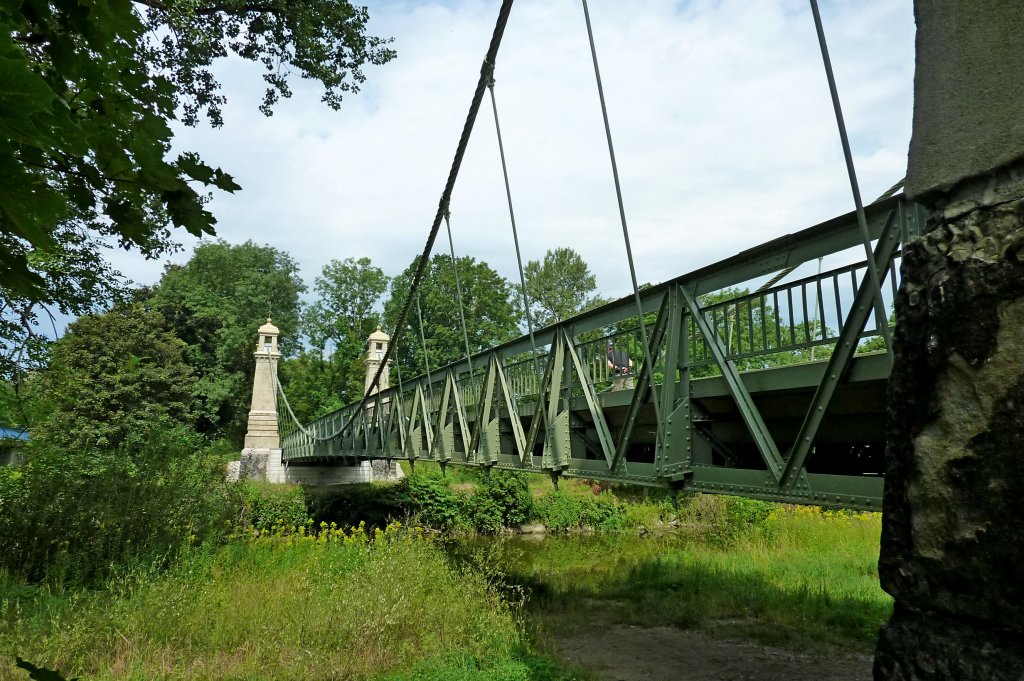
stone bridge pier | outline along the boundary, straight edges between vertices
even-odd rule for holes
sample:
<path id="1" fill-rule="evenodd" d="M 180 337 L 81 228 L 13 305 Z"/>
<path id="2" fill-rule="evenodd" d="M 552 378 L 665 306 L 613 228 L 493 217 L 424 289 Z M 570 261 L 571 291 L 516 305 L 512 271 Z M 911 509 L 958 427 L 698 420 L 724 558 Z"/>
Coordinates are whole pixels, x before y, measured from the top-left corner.
<path id="1" fill-rule="evenodd" d="M 902 282 L 896 305 L 895 365 L 889 384 L 889 424 L 882 541 L 879 570 L 882 586 L 895 598 L 895 613 L 880 634 L 874 667 L 875 679 L 897 680 L 1018 681 L 1024 678 L 1024 3 L 1001 0 L 915 0 L 916 64 L 913 129 L 905 193 L 934 210 L 923 235 L 905 247 Z"/>

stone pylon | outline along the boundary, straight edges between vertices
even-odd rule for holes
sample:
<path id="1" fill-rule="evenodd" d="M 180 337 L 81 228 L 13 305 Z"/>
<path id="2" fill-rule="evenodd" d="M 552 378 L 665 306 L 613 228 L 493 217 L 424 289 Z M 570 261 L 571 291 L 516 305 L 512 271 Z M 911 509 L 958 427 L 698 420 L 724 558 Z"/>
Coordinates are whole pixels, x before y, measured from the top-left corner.
<path id="1" fill-rule="evenodd" d="M 279 330 L 268 317 L 267 323 L 259 328 L 257 348 L 254 353 L 256 362 L 251 407 L 248 418 L 248 426 L 241 458 L 240 477 L 275 481 L 283 475 L 280 464 L 281 450 L 277 409 L 277 393 L 276 378 L 277 364 L 281 354 L 278 348 Z"/>
<path id="2" fill-rule="evenodd" d="M 368 338 L 368 346 L 365 360 L 366 372 L 364 387 L 364 393 L 369 389 L 388 349 L 390 338 L 379 326 Z M 378 481 L 383 480 L 394 480 L 404 478 L 404 473 L 396 461 L 374 460 L 371 464 L 371 478 Z M 390 388 L 389 381 L 390 360 L 384 367 L 378 385 L 374 390 L 373 394 Z M 382 404 L 387 405 L 387 397 Z M 375 408 L 368 405 L 370 409 Z"/>
<path id="3" fill-rule="evenodd" d="M 366 366 L 366 375 L 364 385 L 364 393 L 368 390 L 388 348 L 390 336 L 381 330 L 383 329 L 378 325 L 376 331 L 369 336 L 367 354 L 364 362 Z M 385 366 L 375 392 L 389 388 L 389 372 L 390 366 Z"/>
<path id="4" fill-rule="evenodd" d="M 1024 676 L 1024 523 L 1020 522 L 1024 496 L 1024 115 L 1024 3 L 995 1 L 915 0 L 917 34 L 913 129 L 906 185 L 907 196 L 933 209 L 921 237 L 908 243 L 903 253 L 901 286 L 896 303 L 895 365 L 889 383 L 889 417 L 883 524 L 879 569 L 881 586 L 895 598 L 893 615 L 880 633 L 873 672 L 878 681 L 1020 681 Z"/>

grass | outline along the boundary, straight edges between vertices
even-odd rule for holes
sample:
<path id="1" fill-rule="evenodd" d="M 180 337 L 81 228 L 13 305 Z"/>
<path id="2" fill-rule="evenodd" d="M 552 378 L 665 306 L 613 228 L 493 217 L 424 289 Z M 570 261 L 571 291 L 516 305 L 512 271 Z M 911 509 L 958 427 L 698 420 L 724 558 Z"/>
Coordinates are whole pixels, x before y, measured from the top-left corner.
<path id="1" fill-rule="evenodd" d="M 808 650 L 869 651 L 891 610 L 891 599 L 879 588 L 876 568 L 880 528 L 879 515 L 779 506 L 749 500 L 702 495 L 682 496 L 677 509 L 663 492 L 601 487 L 592 482 L 562 480 L 557 495 L 549 479 L 530 475 L 526 492 L 554 530 L 599 527 L 597 535 L 550 535 L 540 542 L 460 534 L 442 539 L 417 530 L 340 531 L 331 527 L 287 534 L 279 526 L 306 517 L 299 488 L 255 486 L 241 490 L 247 534 L 185 550 L 171 568 L 118 567 L 100 588 L 51 581 L 33 584 L 0 570 L 0 679 L 24 679 L 26 674 L 12 667 L 15 655 L 73 676 L 94 679 L 387 679 L 401 681 L 501 679 L 545 681 L 587 677 L 585 672 L 557 667 L 547 646 L 554 637 L 607 624 L 667 625 Z M 406 516 L 416 485 L 362 486 L 337 500 L 317 499 L 315 506 L 329 512 L 374 508 L 377 520 Z M 450 495 L 433 482 L 423 487 L 438 510 L 456 498 L 455 514 L 499 512 L 466 499 L 498 491 L 472 471 L 449 476 L 448 483 L 464 487 Z"/>
<path id="2" fill-rule="evenodd" d="M 569 678 L 541 658 L 531 655 L 523 635 L 518 605 L 500 597 L 483 576 L 453 567 L 433 541 L 419 533 L 392 529 L 368 538 L 357 531 L 351 536 L 327 528 L 318 537 L 300 536 L 238 540 L 219 548 L 194 552 L 165 575 L 125 575 L 98 591 L 48 589 L 0 577 L 0 678 L 26 678 L 12 666 L 15 655 L 70 675 L 98 679 L 430 679 L 463 678 L 552 679 Z"/>
<path id="3" fill-rule="evenodd" d="M 879 588 L 877 570 L 880 515 L 831 512 L 809 507 L 777 507 L 766 519 L 727 542 L 695 541 L 684 536 L 638 537 L 624 534 L 592 537 L 573 537 L 533 544 L 507 543 L 503 549 L 489 547 L 489 556 L 470 556 L 469 562 L 496 561 L 505 564 L 509 579 L 530 590 L 529 613 L 537 620 L 537 640 L 544 640 L 549 634 L 607 622 L 649 626 L 662 625 L 701 629 L 716 635 L 744 637 L 761 643 L 817 650 L 871 651 L 879 628 L 891 613 L 891 598 Z"/>

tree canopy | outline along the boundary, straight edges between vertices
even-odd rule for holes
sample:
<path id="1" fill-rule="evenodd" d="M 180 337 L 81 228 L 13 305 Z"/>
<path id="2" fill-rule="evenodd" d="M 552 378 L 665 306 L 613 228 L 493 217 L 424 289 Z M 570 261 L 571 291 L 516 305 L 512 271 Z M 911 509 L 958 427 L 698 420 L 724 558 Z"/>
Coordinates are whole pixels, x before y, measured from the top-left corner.
<path id="1" fill-rule="evenodd" d="M 364 381 L 363 352 L 367 338 L 381 321 L 379 310 L 382 299 L 387 290 L 389 279 L 380 268 L 373 266 L 370 258 L 357 259 L 333 260 L 323 267 L 321 275 L 316 278 L 314 286 L 318 298 L 303 313 L 302 327 L 311 344 L 325 361 L 321 362 L 321 367 L 326 375 L 321 378 L 331 392 L 339 396 L 343 403 L 360 398 Z"/>
<path id="2" fill-rule="evenodd" d="M 367 12 L 341 0 L 138 0 L 27 0 L 0 5 L 0 200 L 0 289 L 3 293 L 0 336 L 10 372 L 15 353 L 23 353 L 39 322 L 39 305 L 54 307 L 64 315 L 80 315 L 110 302 L 120 291 L 124 279 L 105 262 L 101 253 L 113 244 L 155 258 L 175 248 L 171 227 L 180 227 L 197 236 L 214 234 L 215 219 L 204 207 L 207 189 L 239 190 L 231 176 L 188 151 L 172 154 L 172 118 L 194 126 L 204 111 L 214 125 L 220 125 L 223 96 L 211 69 L 216 60 L 231 54 L 264 64 L 268 89 L 261 109 L 268 114 L 277 98 L 289 95 L 288 73 L 318 80 L 324 85 L 324 101 L 336 109 L 344 93 L 358 91 L 364 64 L 381 64 L 395 57 L 384 39 L 366 36 Z"/>
<path id="3" fill-rule="evenodd" d="M 240 245 L 232 245 L 219 241 L 200 244 L 187 264 L 168 266 L 161 280 L 148 295 L 148 303 L 163 315 L 168 328 L 187 344 L 186 357 L 197 376 L 195 392 L 199 432 L 212 436 L 242 437 L 250 402 L 257 330 L 269 316 L 281 332 L 281 351 L 287 355 L 297 349 L 300 310 L 299 295 L 306 290 L 299 276 L 297 264 L 289 255 L 271 247 L 256 245 L 250 241 Z"/>
<path id="4" fill-rule="evenodd" d="M 474 353 L 516 337 L 520 334 L 519 321 L 512 300 L 514 293 L 512 286 L 486 263 L 467 256 L 456 258 L 461 288 L 470 349 Z M 465 345 L 463 339 L 452 260 L 449 255 L 435 254 L 430 261 L 419 289 L 419 295 L 429 362 L 432 369 L 454 362 L 465 356 Z M 396 350 L 400 370 L 410 375 L 419 374 L 426 368 L 415 306 Z M 386 329 L 393 329 L 408 291 L 417 260 L 393 280 L 391 284 L 391 296 L 385 305 L 384 317 Z"/>
<path id="5" fill-rule="evenodd" d="M 546 252 L 543 261 L 529 260 L 524 267 L 524 276 L 532 321 L 535 327 L 543 327 L 572 316 L 588 308 L 597 300 L 592 294 L 596 289 L 596 278 L 580 255 L 572 248 L 557 248 Z"/>
<path id="6" fill-rule="evenodd" d="M 38 383 L 33 392 L 49 414 L 33 435 L 70 453 L 82 455 L 113 452 L 124 446 L 145 444 L 153 434 L 184 428 L 189 424 L 194 377 L 184 358 L 185 345 L 164 328 L 164 319 L 159 315 L 137 304 L 118 307 L 103 315 L 84 315 L 70 325 L 66 333 L 55 345 L 49 367 L 38 376 Z"/>

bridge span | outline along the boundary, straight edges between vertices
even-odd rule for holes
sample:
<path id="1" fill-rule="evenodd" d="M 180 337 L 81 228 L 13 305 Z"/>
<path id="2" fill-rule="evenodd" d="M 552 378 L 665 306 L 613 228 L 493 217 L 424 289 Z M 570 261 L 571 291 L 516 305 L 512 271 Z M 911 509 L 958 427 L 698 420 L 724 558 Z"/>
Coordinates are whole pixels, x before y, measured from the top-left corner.
<path id="1" fill-rule="evenodd" d="M 902 243 L 918 234 L 924 212 L 900 195 L 867 206 L 866 216 L 882 290 L 872 286 L 856 214 L 850 213 L 775 240 L 645 290 L 640 295 L 650 356 L 646 356 L 635 299 L 626 297 L 421 376 L 402 382 L 305 425 L 289 415 L 286 396 L 278 402 L 283 462 L 288 467 L 339 465 L 371 460 L 403 460 L 521 470 L 790 502 L 881 510 L 887 381 L 893 361 L 884 344 L 874 301 L 894 296 Z M 839 263 L 830 269 L 790 280 L 794 267 L 823 258 Z M 626 354 L 632 362 L 619 372 L 611 359 Z"/>

